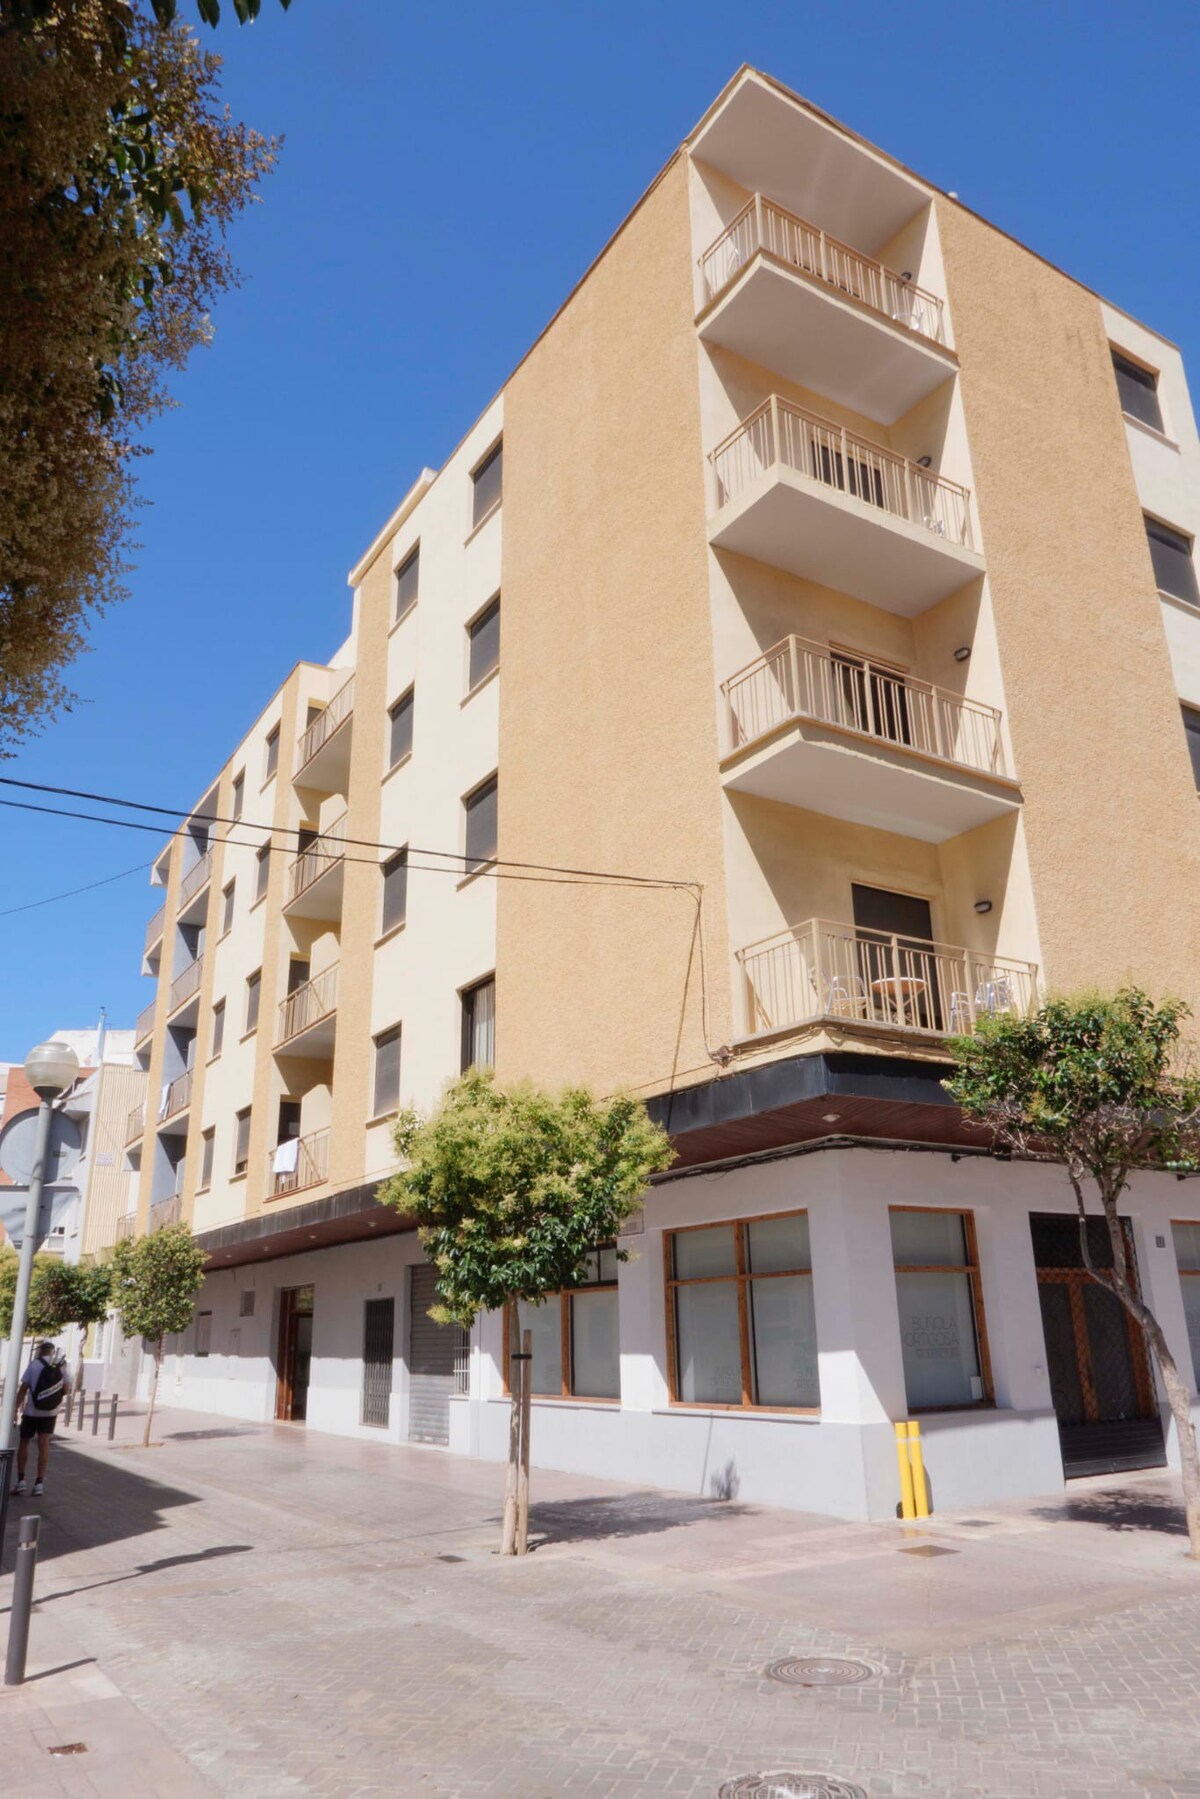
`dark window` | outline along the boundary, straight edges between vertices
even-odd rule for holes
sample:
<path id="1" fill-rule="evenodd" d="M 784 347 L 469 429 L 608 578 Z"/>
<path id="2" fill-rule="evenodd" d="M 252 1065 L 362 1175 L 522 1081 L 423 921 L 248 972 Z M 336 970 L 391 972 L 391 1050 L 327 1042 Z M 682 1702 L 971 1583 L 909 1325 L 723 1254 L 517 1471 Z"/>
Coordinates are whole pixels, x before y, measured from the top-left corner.
<path id="1" fill-rule="evenodd" d="M 401 850 L 384 863 L 382 871 L 383 879 L 382 918 L 381 930 L 385 933 L 406 921 L 408 854 L 407 850 Z"/>
<path id="2" fill-rule="evenodd" d="M 240 1295 L 239 1316 L 248 1317 L 255 1315 L 255 1291 L 251 1289 L 243 1289 Z"/>
<path id="3" fill-rule="evenodd" d="M 211 1183 L 214 1156 L 215 1130 L 211 1128 L 202 1133 L 201 1144 L 201 1166 L 199 1186 L 200 1190 L 207 1190 Z"/>
<path id="4" fill-rule="evenodd" d="M 410 688 L 389 710 L 390 728 L 389 753 L 389 768 L 394 767 L 413 750 L 413 735 L 414 690 Z"/>
<path id="5" fill-rule="evenodd" d="M 361 1419 L 363 1425 L 385 1427 L 389 1424 L 393 1374 L 395 1304 L 393 1298 L 366 1300 L 364 1309 L 363 1388 Z"/>
<path id="6" fill-rule="evenodd" d="M 221 935 L 226 934 L 231 928 L 234 915 L 235 893 L 235 883 L 231 881 L 223 891 L 223 905 L 221 927 Z"/>
<path id="7" fill-rule="evenodd" d="M 1164 428 L 1157 390 L 1157 376 L 1113 350 L 1112 360 L 1122 411 L 1161 432 Z"/>
<path id="8" fill-rule="evenodd" d="M 473 472 L 473 526 L 478 525 L 500 501 L 502 492 L 502 443 L 498 443 Z"/>
<path id="9" fill-rule="evenodd" d="M 305 958 L 290 958 L 288 969 L 287 991 L 288 995 L 295 993 L 299 988 L 307 984 L 311 975 L 311 965 L 309 960 Z"/>
<path id="10" fill-rule="evenodd" d="M 268 781 L 276 774 L 278 763 L 280 728 L 277 724 L 267 736 L 265 750 L 265 768 L 264 781 Z"/>
<path id="11" fill-rule="evenodd" d="M 947 1002 L 943 990 L 942 969 L 932 948 L 933 936 L 930 902 L 922 898 L 854 883 L 852 889 L 855 936 L 852 955 L 831 982 L 831 1007 L 849 1005 L 874 1021 L 938 1030 L 943 1026 L 945 1004 L 956 1004 L 953 994 Z"/>
<path id="12" fill-rule="evenodd" d="M 419 583 L 419 546 L 412 550 L 396 570 L 395 579 L 395 619 L 401 618 L 417 602 Z"/>
<path id="13" fill-rule="evenodd" d="M 234 1175 L 244 1173 L 248 1167 L 251 1118 L 251 1110 L 248 1108 L 236 1114 L 236 1125 L 234 1167 Z"/>
<path id="14" fill-rule="evenodd" d="M 373 1106 L 373 1116 L 378 1117 L 395 1110 L 399 1104 L 401 1031 L 400 1026 L 395 1026 L 375 1038 L 375 1060 Z"/>
<path id="15" fill-rule="evenodd" d="M 462 1028 L 461 1067 L 464 1072 L 471 1067 L 488 1068 L 494 1067 L 495 1051 L 495 977 L 489 977 L 462 992 Z"/>
<path id="16" fill-rule="evenodd" d="M 1182 714 L 1185 731 L 1196 787 L 1200 792 L 1200 713 L 1184 706 Z"/>
<path id="17" fill-rule="evenodd" d="M 467 874 L 495 859 L 497 852 L 497 812 L 498 784 L 497 777 L 493 775 L 464 799 L 465 823 L 465 860 Z"/>
<path id="18" fill-rule="evenodd" d="M 261 986 L 261 969 L 248 977 L 246 984 L 246 1003 L 245 1032 L 249 1033 L 256 1030 L 258 1023 Z"/>
<path id="19" fill-rule="evenodd" d="M 211 1056 L 215 1057 L 220 1054 L 223 1046 L 223 1038 L 225 1018 L 225 1000 L 214 1003 L 212 1011 L 212 1021 Z"/>
<path id="20" fill-rule="evenodd" d="M 469 643 L 468 691 L 472 689 L 498 666 L 500 650 L 500 600 L 498 595 L 468 627 Z"/>
<path id="21" fill-rule="evenodd" d="M 206 1357 L 210 1355 L 211 1343 L 212 1311 L 204 1311 L 196 1314 L 194 1354 L 198 1357 Z"/>
<path id="22" fill-rule="evenodd" d="M 266 894 L 269 876 L 270 852 L 270 844 L 266 843 L 258 850 L 256 856 L 255 903 Z"/>
<path id="23" fill-rule="evenodd" d="M 299 1138 L 301 1134 L 301 1100 L 285 1097 L 280 1099 L 276 1144 Z"/>
<path id="24" fill-rule="evenodd" d="M 1157 587 L 1162 592 L 1200 607 L 1200 594 L 1193 559 L 1192 540 L 1147 515 L 1145 525 Z"/>
<path id="25" fill-rule="evenodd" d="M 233 820 L 241 819 L 243 809 L 245 776 L 243 770 L 234 779 L 232 786 L 232 801 L 231 810 Z"/>

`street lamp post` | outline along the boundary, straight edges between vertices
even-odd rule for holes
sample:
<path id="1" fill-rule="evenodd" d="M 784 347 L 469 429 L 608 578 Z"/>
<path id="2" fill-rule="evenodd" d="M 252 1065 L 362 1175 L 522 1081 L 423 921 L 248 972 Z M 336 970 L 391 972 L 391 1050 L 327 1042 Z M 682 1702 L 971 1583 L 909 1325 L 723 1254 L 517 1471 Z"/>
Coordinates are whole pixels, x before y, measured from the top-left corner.
<path id="1" fill-rule="evenodd" d="M 34 1159 L 30 1179 L 9 1340 L 7 1366 L 0 1415 L 0 1478 L 7 1480 L 9 1455 L 15 1424 L 16 1397 L 21 1377 L 23 1345 L 35 1251 L 38 1245 L 41 1202 L 50 1138 L 53 1100 L 69 1086 L 79 1070 L 79 1059 L 67 1043 L 53 1041 L 36 1046 L 24 1060 L 25 1075 L 40 1101 Z"/>

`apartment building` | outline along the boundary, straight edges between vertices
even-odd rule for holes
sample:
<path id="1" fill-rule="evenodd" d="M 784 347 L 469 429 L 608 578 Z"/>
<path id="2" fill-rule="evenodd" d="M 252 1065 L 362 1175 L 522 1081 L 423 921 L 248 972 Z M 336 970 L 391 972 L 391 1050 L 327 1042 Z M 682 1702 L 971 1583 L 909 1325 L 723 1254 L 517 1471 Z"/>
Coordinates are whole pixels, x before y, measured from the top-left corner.
<path id="1" fill-rule="evenodd" d="M 1054 1169 L 998 1161 L 945 1099 L 946 1034 L 1053 992 L 1128 981 L 1197 998 L 1200 744 L 1200 448 L 1178 349 L 767 76 L 744 68 L 716 99 L 443 468 L 423 472 L 353 569 L 351 633 L 329 663 L 295 666 L 155 865 L 164 899 L 144 942 L 154 994 L 137 1028 L 151 1100 L 126 1149 L 138 1229 L 183 1216 L 212 1257 L 194 1325 L 175 1346 L 165 1389 L 177 1404 L 501 1457 L 508 1437 L 504 1329 L 487 1316 L 467 1336 L 427 1318 L 434 1280 L 414 1233 L 376 1201 L 397 1105 L 428 1107 L 464 1065 L 494 1062 L 500 1077 L 637 1089 L 671 1132 L 679 1160 L 581 1288 L 531 1310 L 538 1462 L 862 1518 L 896 1509 L 893 1420 L 918 1415 L 936 1505 L 1053 1490 L 1074 1472 L 1158 1464 L 1176 1453 L 1144 1344 L 1082 1270 L 1069 1193 Z M 1200 1186 L 1145 1176 L 1127 1197 L 1138 1276 L 1183 1366 L 1200 1368 Z"/>

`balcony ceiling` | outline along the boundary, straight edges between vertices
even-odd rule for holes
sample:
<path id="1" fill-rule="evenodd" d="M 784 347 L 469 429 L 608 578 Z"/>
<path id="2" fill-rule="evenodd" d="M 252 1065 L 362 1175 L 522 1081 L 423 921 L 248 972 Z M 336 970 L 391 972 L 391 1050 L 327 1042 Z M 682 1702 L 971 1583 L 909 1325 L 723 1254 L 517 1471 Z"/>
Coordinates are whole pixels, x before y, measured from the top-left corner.
<path id="1" fill-rule="evenodd" d="M 869 255 L 875 255 L 928 202 L 929 194 L 922 186 L 869 147 L 848 137 L 751 71 L 746 71 L 689 143 L 694 156 L 731 177 L 748 190 L 763 193 Z"/>
<path id="2" fill-rule="evenodd" d="M 336 1034 L 336 1010 L 332 1010 L 276 1046 L 276 1055 L 311 1060 L 326 1061 L 331 1058 Z"/>
<path id="3" fill-rule="evenodd" d="M 352 710 L 303 766 L 296 771 L 294 782 L 296 786 L 323 794 L 346 793 L 349 774 L 354 714 Z"/>
<path id="4" fill-rule="evenodd" d="M 344 881 L 344 857 L 339 855 L 317 877 L 304 891 L 286 905 L 284 909 L 288 916 L 313 918 L 334 921 L 340 919 Z"/>
<path id="5" fill-rule="evenodd" d="M 892 424 L 954 374 L 958 364 L 952 353 L 846 299 L 825 281 L 784 268 L 759 252 L 702 316 L 698 328 L 704 342 L 730 350 L 883 424 Z"/>
<path id="6" fill-rule="evenodd" d="M 752 794 L 831 817 L 936 844 L 1017 810 L 1022 798 L 1015 782 L 936 762 L 887 742 L 866 741 L 820 723 L 798 721 L 727 758 L 722 765 L 722 784 L 728 791 Z"/>
<path id="7" fill-rule="evenodd" d="M 738 498 L 721 509 L 710 522 L 710 541 L 714 547 L 735 551 L 907 617 L 914 617 L 985 572 L 983 558 L 933 531 L 775 463 L 761 472 Z"/>

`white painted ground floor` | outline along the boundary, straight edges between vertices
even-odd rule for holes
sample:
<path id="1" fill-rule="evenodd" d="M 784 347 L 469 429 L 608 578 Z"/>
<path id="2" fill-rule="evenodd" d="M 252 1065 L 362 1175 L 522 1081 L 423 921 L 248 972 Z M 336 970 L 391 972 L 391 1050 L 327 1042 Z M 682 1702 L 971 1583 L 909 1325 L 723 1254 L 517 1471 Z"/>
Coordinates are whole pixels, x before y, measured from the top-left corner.
<path id="1" fill-rule="evenodd" d="M 919 1418 L 933 1507 L 972 1505 L 1061 1489 L 1065 1466 L 1178 1460 L 1170 1420 L 1142 1345 L 1118 1307 L 1083 1272 L 1071 1195 L 1060 1170 L 984 1157 L 878 1146 L 827 1149 L 668 1180 L 655 1188 L 617 1256 L 599 1252 L 586 1285 L 526 1315 L 534 1340 L 533 1462 L 548 1467 L 857 1518 L 893 1516 L 899 1499 L 893 1421 Z M 395 1235 L 222 1270 L 205 1281 L 193 1326 L 168 1348 L 162 1395 L 172 1404 L 244 1419 L 288 1418 L 312 1431 L 441 1443 L 451 1452 L 500 1460 L 507 1451 L 504 1324 L 488 1315 L 466 1336 L 428 1320 L 432 1278 L 415 1235 Z M 1155 1175 L 1137 1178 L 1126 1207 L 1140 1281 L 1183 1370 L 1200 1365 L 1200 1182 Z"/>

